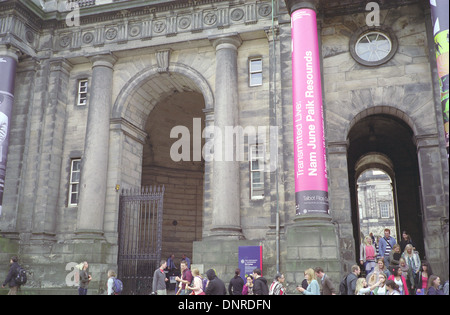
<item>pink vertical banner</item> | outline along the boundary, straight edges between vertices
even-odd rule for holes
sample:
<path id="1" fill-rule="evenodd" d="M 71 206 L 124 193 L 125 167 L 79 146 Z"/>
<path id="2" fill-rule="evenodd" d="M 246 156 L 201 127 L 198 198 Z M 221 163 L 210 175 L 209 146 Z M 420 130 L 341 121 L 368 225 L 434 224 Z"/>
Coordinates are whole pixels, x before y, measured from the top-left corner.
<path id="1" fill-rule="evenodd" d="M 293 106 L 295 181 L 296 215 L 313 214 L 328 214 L 328 191 L 324 129 L 320 60 L 318 41 L 316 11 L 309 9 L 300 9 L 291 14 L 292 40 Z"/>

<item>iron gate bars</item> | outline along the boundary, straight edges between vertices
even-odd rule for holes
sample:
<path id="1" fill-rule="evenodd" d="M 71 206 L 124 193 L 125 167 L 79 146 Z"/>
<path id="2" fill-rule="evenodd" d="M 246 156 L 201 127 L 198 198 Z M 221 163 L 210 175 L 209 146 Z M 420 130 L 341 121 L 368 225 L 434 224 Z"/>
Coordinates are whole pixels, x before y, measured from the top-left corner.
<path id="1" fill-rule="evenodd" d="M 161 257 L 162 241 L 162 218 L 163 208 L 164 186 L 150 186 L 139 189 L 128 189 L 122 190 L 119 203 L 119 242 L 118 265 L 118 276 L 122 281 L 124 285 L 123 294 L 138 295 L 150 294 L 152 290 L 153 273 L 159 266 Z"/>

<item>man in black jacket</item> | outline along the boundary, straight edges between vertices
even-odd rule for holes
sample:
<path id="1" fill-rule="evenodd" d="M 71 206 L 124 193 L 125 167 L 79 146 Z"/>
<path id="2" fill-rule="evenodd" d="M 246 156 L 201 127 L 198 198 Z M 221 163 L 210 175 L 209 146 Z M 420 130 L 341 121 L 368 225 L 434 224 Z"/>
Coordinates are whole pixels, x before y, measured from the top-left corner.
<path id="1" fill-rule="evenodd" d="M 253 271 L 254 282 L 253 291 L 254 295 L 268 295 L 269 291 L 267 281 L 262 275 L 261 277 L 261 269 L 256 267 Z"/>
<path id="2" fill-rule="evenodd" d="M 226 288 L 224 282 L 216 276 L 215 272 L 213 269 L 209 269 L 206 273 L 208 279 L 208 283 L 205 292 L 206 295 L 226 295 Z"/>
<path id="3" fill-rule="evenodd" d="M 2 283 L 2 288 L 3 288 L 8 284 L 10 289 L 8 293 L 8 295 L 16 295 L 19 287 L 20 286 L 16 284 L 15 280 L 17 276 L 19 268 L 18 260 L 17 256 L 12 256 L 10 260 L 10 264 L 11 264 L 8 274 L 3 284 Z"/>

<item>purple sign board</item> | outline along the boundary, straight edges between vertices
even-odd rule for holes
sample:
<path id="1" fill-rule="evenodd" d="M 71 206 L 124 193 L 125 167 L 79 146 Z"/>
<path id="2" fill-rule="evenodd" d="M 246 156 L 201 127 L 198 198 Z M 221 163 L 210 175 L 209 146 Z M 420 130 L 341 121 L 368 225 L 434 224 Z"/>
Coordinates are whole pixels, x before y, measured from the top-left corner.
<path id="1" fill-rule="evenodd" d="M 239 246 L 239 268 L 241 272 L 240 276 L 244 279 L 244 282 L 246 282 L 246 278 L 248 275 L 252 275 L 254 269 L 259 267 L 262 271 L 262 246 Z"/>

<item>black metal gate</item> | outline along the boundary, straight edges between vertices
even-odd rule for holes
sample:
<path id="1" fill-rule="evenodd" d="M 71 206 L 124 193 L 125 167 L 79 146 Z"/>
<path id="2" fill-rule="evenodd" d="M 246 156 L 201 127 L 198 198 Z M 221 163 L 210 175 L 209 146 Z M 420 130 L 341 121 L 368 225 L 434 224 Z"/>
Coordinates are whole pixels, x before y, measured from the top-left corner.
<path id="1" fill-rule="evenodd" d="M 140 189 L 123 190 L 120 197 L 119 216 L 119 242 L 118 265 L 118 277 L 122 280 L 124 287 L 122 294 L 141 295 L 145 295 L 151 293 L 152 289 L 153 273 L 159 266 L 161 257 L 162 239 L 162 218 L 163 208 L 164 186 L 155 186 L 153 187 L 144 187 Z"/>

